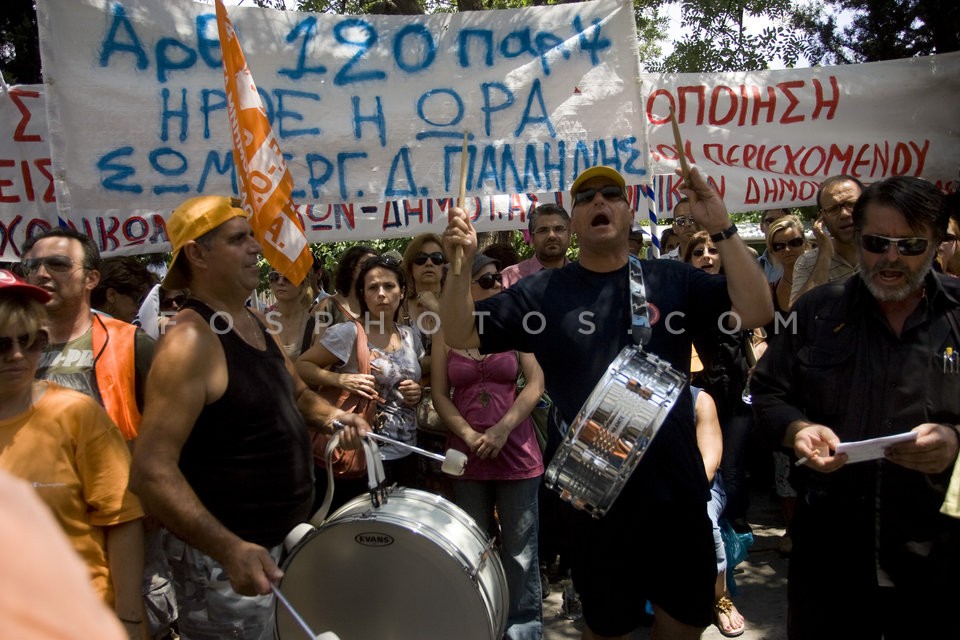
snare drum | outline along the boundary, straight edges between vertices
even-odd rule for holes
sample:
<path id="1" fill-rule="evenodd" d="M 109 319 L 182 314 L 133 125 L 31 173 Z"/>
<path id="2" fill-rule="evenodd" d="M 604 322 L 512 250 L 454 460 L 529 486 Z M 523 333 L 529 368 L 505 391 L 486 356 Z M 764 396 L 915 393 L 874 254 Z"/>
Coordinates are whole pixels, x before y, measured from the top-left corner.
<path id="1" fill-rule="evenodd" d="M 667 362 L 629 345 L 620 352 L 581 409 L 545 472 L 546 483 L 575 507 L 589 512 L 598 519 L 609 509 L 644 454 L 685 385 L 686 377 Z"/>
<path id="2" fill-rule="evenodd" d="M 294 545 L 284 565 L 280 588 L 315 632 L 334 631 L 341 640 L 369 640 L 377 638 L 426 639 L 500 640 L 505 630 L 508 607 L 507 584 L 502 564 L 489 539 L 463 510 L 442 497 L 418 490 L 401 488 L 392 490 L 383 506 L 374 509 L 367 495 L 351 500 L 316 529 L 311 529 Z M 284 607 L 277 606 L 277 632 L 279 640 L 301 640 L 304 633 Z"/>

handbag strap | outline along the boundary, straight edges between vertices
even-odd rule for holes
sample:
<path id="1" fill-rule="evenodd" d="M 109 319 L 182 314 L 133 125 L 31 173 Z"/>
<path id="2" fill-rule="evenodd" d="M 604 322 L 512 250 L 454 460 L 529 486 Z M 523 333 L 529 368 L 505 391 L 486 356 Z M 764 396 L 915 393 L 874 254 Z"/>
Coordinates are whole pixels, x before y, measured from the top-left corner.
<path id="1" fill-rule="evenodd" d="M 362 322 L 356 318 L 335 298 L 331 297 L 331 301 L 338 307 L 344 317 L 347 318 L 355 324 L 357 330 L 356 349 L 358 368 L 358 373 L 365 374 L 370 374 L 370 353 L 368 345 L 366 333 Z"/>

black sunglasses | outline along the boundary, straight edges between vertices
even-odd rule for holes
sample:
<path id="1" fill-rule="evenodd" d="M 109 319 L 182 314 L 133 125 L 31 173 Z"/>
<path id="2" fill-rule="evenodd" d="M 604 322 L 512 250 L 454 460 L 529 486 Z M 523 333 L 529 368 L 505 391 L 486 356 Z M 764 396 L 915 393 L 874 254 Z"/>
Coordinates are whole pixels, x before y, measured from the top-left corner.
<path id="1" fill-rule="evenodd" d="M 413 263 L 419 266 L 423 266 L 429 260 L 436 266 L 440 266 L 446 262 L 444 254 L 440 252 L 434 252 L 429 254 L 422 252 L 413 259 Z"/>
<path id="2" fill-rule="evenodd" d="M 608 185 L 604 187 L 583 189 L 577 192 L 574 199 L 576 204 L 581 204 L 589 202 L 593 200 L 597 193 L 600 193 L 606 200 L 625 199 L 624 191 L 619 187 L 614 185 Z"/>
<path id="3" fill-rule="evenodd" d="M 62 255 L 55 255 L 46 257 L 32 258 L 27 258 L 21 261 L 19 268 L 22 275 L 26 277 L 39 270 L 41 266 L 45 267 L 49 273 L 65 273 L 71 271 L 76 264 L 70 256 Z"/>
<path id="4" fill-rule="evenodd" d="M 161 311 L 176 311 L 182 308 L 188 297 L 186 294 L 179 294 L 172 297 L 166 297 L 161 299 L 159 305 Z"/>
<path id="5" fill-rule="evenodd" d="M 691 218 L 681 216 L 674 219 L 673 223 L 680 227 L 684 227 L 688 225 L 688 224 L 696 226 L 697 225 L 696 221 Z"/>
<path id="6" fill-rule="evenodd" d="M 270 271 L 267 276 L 267 278 L 270 283 L 276 283 L 282 278 L 287 279 L 282 274 L 276 271 Z"/>
<path id="7" fill-rule="evenodd" d="M 791 248 L 799 248 L 803 246 L 805 242 L 804 238 L 797 237 L 785 242 L 772 242 L 772 249 L 774 253 L 781 252 L 789 246 Z"/>
<path id="8" fill-rule="evenodd" d="M 877 235 L 866 234 L 861 236 L 861 246 L 867 251 L 872 253 L 881 254 L 886 253 L 891 244 L 895 242 L 899 254 L 903 256 L 915 256 L 920 255 L 926 251 L 929 244 L 929 239 L 917 237 L 903 238 L 893 238 Z"/>
<path id="9" fill-rule="evenodd" d="M 0 357 L 5 357 L 11 353 L 14 347 L 14 339 L 22 352 L 36 353 L 43 350 L 48 345 L 49 339 L 46 331 L 41 330 L 36 333 L 32 340 L 30 334 L 24 334 L 15 338 L 5 336 L 0 338 Z"/>
<path id="10" fill-rule="evenodd" d="M 487 290 L 491 289 L 498 284 L 502 285 L 502 275 L 499 271 L 495 273 L 487 273 L 472 281 L 472 282 L 476 284 L 482 289 Z"/>

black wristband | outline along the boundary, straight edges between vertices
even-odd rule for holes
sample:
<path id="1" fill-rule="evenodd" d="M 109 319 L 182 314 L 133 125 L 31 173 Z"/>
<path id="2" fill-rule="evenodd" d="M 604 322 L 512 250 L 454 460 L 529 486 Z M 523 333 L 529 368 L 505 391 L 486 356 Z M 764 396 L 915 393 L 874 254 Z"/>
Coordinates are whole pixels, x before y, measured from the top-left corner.
<path id="1" fill-rule="evenodd" d="M 735 224 L 731 224 L 731 226 L 724 230 L 720 232 L 715 234 L 711 234 L 709 237 L 712 242 L 717 243 L 729 238 L 737 233 L 738 230 Z"/>

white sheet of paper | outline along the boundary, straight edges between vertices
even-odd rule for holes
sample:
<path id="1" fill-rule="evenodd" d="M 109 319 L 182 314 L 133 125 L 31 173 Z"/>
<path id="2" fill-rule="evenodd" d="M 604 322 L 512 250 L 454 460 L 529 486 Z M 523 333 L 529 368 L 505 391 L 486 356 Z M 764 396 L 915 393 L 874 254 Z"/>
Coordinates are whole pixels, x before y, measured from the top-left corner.
<path id="1" fill-rule="evenodd" d="M 848 457 L 847 464 L 851 463 L 882 458 L 885 449 L 895 444 L 916 440 L 917 432 L 911 431 L 905 433 L 853 442 L 842 442 L 837 446 L 836 453 L 846 453 Z"/>

